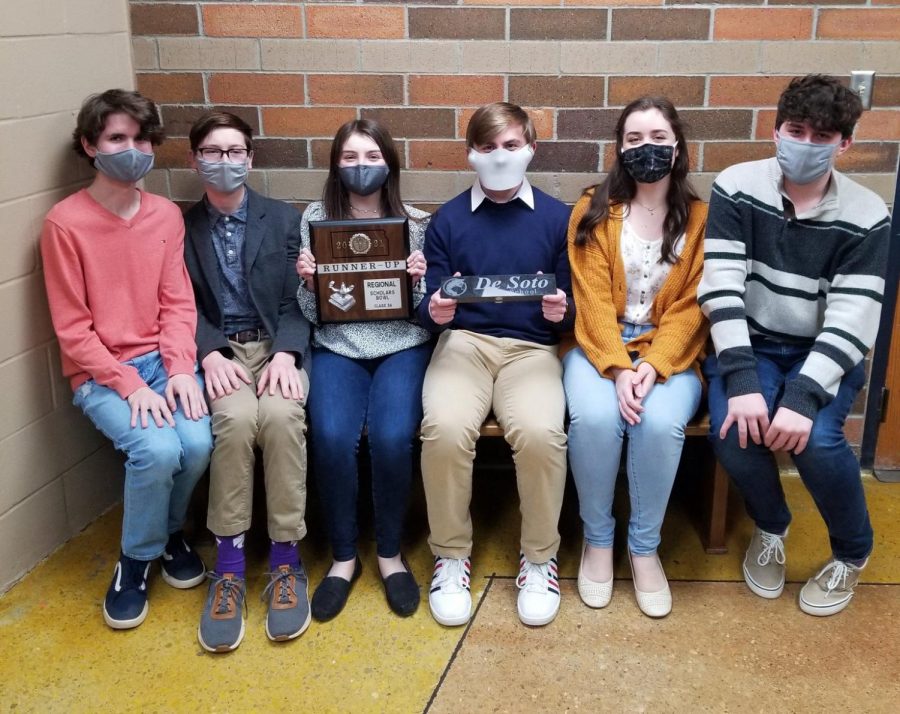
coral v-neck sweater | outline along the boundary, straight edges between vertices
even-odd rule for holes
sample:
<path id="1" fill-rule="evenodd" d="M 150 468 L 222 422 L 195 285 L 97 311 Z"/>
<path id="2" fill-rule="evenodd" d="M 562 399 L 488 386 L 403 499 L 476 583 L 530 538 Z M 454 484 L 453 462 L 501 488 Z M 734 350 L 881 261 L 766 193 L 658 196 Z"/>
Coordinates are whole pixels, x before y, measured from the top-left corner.
<path id="1" fill-rule="evenodd" d="M 105 209 L 84 188 L 55 205 L 44 220 L 41 238 L 41 252 L 51 315 L 60 346 L 63 374 L 69 378 L 73 390 L 89 379 L 115 390 L 123 399 L 146 384 L 133 367 L 122 362 L 159 349 L 167 374 L 194 374 L 196 311 L 192 289 L 183 259 L 184 225 L 180 210 L 165 198 L 141 191 L 141 204 L 137 214 L 128 221 Z"/>

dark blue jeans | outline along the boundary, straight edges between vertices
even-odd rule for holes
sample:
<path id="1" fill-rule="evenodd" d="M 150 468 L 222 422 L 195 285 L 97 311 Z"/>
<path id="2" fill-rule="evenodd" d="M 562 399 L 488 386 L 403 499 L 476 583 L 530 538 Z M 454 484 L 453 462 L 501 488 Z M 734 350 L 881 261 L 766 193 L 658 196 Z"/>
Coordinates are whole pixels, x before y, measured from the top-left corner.
<path id="1" fill-rule="evenodd" d="M 357 516 L 358 482 L 357 456 L 363 427 L 367 426 L 371 465 L 377 555 L 387 558 L 396 556 L 399 552 L 411 481 L 413 445 L 422 417 L 422 383 L 431 352 L 430 342 L 376 359 L 351 359 L 325 349 L 313 350 L 311 386 L 308 403 L 310 420 L 310 445 L 313 466 L 335 560 L 346 561 L 356 557 L 358 533 Z"/>
<path id="2" fill-rule="evenodd" d="M 865 559 L 872 550 L 873 536 L 860 475 L 860 466 L 843 433 L 844 422 L 865 380 L 864 366 L 860 363 L 844 376 L 836 397 L 816 414 L 807 447 L 802 453 L 790 455 L 828 528 L 833 555 L 838 559 L 855 561 Z M 770 450 L 749 440 L 746 449 L 740 449 L 736 425 L 731 427 L 723 441 L 717 436 L 727 414 L 728 402 L 723 378 L 719 374 L 715 355 L 704 361 L 703 370 L 709 384 L 708 397 L 711 427 L 710 439 L 717 457 L 743 495 L 748 513 L 759 528 L 771 533 L 782 534 L 791 522 L 791 514 L 786 502 L 774 456 Z M 785 381 L 797 376 L 809 351 L 806 347 L 753 338 L 753 345 L 761 388 L 772 418 L 783 392 Z"/>

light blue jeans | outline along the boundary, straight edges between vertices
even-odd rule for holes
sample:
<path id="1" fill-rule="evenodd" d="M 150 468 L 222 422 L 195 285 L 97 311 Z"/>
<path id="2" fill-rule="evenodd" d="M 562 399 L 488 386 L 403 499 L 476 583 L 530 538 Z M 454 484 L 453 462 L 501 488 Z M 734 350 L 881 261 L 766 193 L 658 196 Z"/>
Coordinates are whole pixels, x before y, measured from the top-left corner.
<path id="1" fill-rule="evenodd" d="M 624 437 L 629 436 L 626 463 L 631 509 L 628 530 L 628 547 L 635 555 L 649 555 L 655 553 L 660 541 L 660 531 L 683 447 L 685 426 L 696 411 L 701 397 L 701 382 L 693 370 L 672 375 L 663 383 L 657 383 L 643 402 L 640 424 L 632 425 L 626 423 L 619 412 L 614 381 L 600 375 L 579 347 L 564 356 L 564 384 L 569 412 L 568 449 L 570 464 L 577 488 L 586 543 L 596 547 L 612 547 L 615 527 L 612 508 Z M 653 326 L 623 323 L 623 342 L 629 341 Z"/>
<path id="2" fill-rule="evenodd" d="M 194 487 L 207 468 L 212 447 L 212 439 L 209 418 L 205 416 L 197 422 L 187 418 L 181 408 L 173 415 L 176 425 L 159 427 L 150 418 L 148 428 L 130 427 L 131 407 L 113 390 L 89 380 L 75 390 L 73 403 L 83 411 L 99 430 L 111 440 L 115 448 L 126 455 L 122 536 L 121 549 L 126 556 L 143 561 L 152 560 L 162 555 L 169 535 L 182 528 Z M 146 384 L 157 393 L 163 395 L 168 380 L 159 352 L 155 351 L 124 362 L 135 367 Z M 196 379 L 203 389 L 202 377 L 197 373 Z"/>

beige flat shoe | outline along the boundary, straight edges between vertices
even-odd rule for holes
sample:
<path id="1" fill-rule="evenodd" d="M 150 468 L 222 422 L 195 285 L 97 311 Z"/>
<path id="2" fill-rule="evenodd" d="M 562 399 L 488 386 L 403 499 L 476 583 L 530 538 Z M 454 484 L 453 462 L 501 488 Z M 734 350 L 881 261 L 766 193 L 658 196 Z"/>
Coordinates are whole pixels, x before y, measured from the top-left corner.
<path id="1" fill-rule="evenodd" d="M 638 590 L 634 577 L 634 569 L 632 561 L 632 554 L 630 550 L 628 551 L 629 563 L 631 569 L 637 603 L 641 611 L 646 615 L 650 617 L 657 618 L 665 617 L 671 612 L 672 606 L 672 601 L 671 592 L 667 582 L 663 589 L 653 592 L 646 592 Z M 662 572 L 662 567 L 656 555 L 657 564 Z"/>
<path id="2" fill-rule="evenodd" d="M 577 585 L 580 598 L 586 605 L 592 608 L 604 608 L 610 603 L 613 587 L 613 577 L 611 576 L 608 581 L 603 582 L 599 582 L 591 580 L 583 573 L 584 555 L 588 545 L 585 543 L 582 550 L 582 556 L 578 573 Z"/>

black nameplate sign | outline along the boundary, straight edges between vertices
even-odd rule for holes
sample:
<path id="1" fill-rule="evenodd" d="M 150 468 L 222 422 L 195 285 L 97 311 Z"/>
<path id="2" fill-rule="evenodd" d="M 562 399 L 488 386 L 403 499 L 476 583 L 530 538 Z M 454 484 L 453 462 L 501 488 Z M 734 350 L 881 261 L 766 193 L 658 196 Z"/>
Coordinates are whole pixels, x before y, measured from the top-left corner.
<path id="1" fill-rule="evenodd" d="M 540 300 L 546 295 L 554 295 L 556 291 L 555 274 L 511 274 L 509 275 L 472 276 L 459 276 L 444 278 L 441 284 L 440 293 L 442 298 L 452 298 L 462 303 L 471 302 L 502 302 Z"/>

